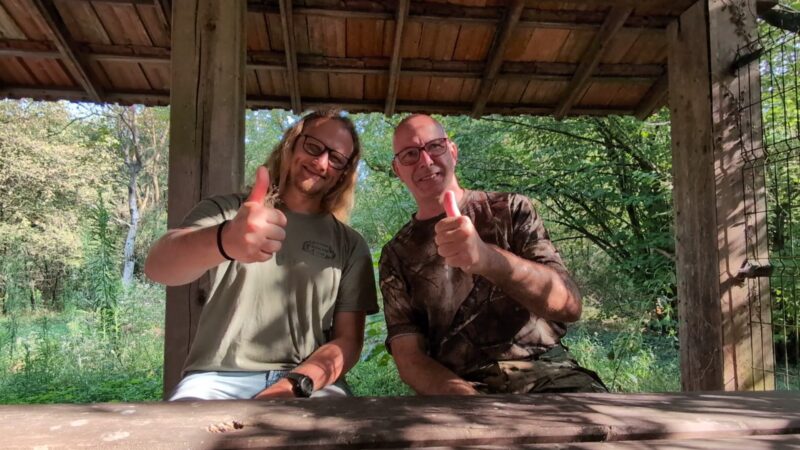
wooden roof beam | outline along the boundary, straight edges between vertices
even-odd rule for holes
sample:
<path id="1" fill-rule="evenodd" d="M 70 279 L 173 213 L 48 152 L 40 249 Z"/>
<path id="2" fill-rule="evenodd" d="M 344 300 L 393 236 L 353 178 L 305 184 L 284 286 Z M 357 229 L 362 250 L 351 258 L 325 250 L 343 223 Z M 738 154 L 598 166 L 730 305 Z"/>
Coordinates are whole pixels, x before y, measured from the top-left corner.
<path id="1" fill-rule="evenodd" d="M 395 22 L 395 30 L 391 63 L 389 73 L 389 78 L 384 113 L 387 117 L 394 114 L 396 100 L 399 86 L 401 62 L 401 55 L 402 41 L 405 24 L 406 19 L 408 15 L 410 0 L 399 0 Z"/>
<path id="2" fill-rule="evenodd" d="M 56 47 L 62 57 L 62 61 L 71 75 L 82 87 L 93 101 L 100 102 L 102 90 L 92 78 L 88 70 L 88 64 L 83 56 L 78 50 L 78 46 L 71 38 L 65 24 L 58 11 L 51 0 L 30 0 L 47 25 Z"/>
<path id="3" fill-rule="evenodd" d="M 54 100 L 92 101 L 84 91 L 68 87 L 33 88 L 22 86 L 0 86 L 0 98 L 31 98 L 39 100 Z M 129 104 L 168 105 L 170 98 L 169 92 L 108 91 L 106 95 L 106 101 Z M 430 113 L 453 114 L 462 114 L 470 108 L 470 103 L 453 103 L 443 102 L 439 103 L 406 101 L 396 103 L 396 111 L 404 112 L 425 111 Z M 363 111 L 378 112 L 385 106 L 380 101 L 344 99 L 322 99 L 306 98 L 304 104 L 310 108 L 333 106 L 338 106 L 353 112 Z M 518 104 L 491 104 L 486 106 L 486 111 L 490 113 L 542 115 L 550 115 L 554 105 Z M 247 96 L 247 108 L 291 108 L 291 98 L 268 96 Z M 613 108 L 580 108 L 575 111 L 583 115 L 630 115 L 634 112 L 629 109 Z"/>
<path id="4" fill-rule="evenodd" d="M 382 75 L 391 67 L 391 59 L 379 57 L 360 58 L 328 57 L 312 55 L 297 55 L 298 72 L 313 72 L 367 74 Z M 132 63 L 155 63 L 170 64 L 170 48 L 128 45 L 82 44 L 78 48 L 88 61 Z M 403 69 L 399 76 L 421 76 L 476 79 L 482 77 L 483 63 L 478 61 L 434 61 L 424 58 L 407 58 L 402 61 Z M 497 79 L 569 81 L 576 71 L 577 65 L 572 63 L 538 62 L 503 62 Z M 644 83 L 651 84 L 664 73 L 664 66 L 659 64 L 598 64 L 592 75 L 592 79 L 610 82 Z M 13 39 L 0 39 L 0 57 L 14 57 L 48 59 L 59 59 L 61 55 L 50 41 L 32 41 Z M 253 70 L 264 70 L 287 71 L 285 53 L 267 51 L 249 51 L 246 68 Z"/>
<path id="5" fill-rule="evenodd" d="M 292 4 L 292 0 L 279 0 L 279 5 L 286 62 L 287 72 L 287 82 L 291 99 L 291 109 L 296 114 L 300 114 L 302 110 L 299 87 L 297 57 L 296 49 L 294 41 Z"/>
<path id="6" fill-rule="evenodd" d="M 487 102 L 502 64 L 507 44 L 511 37 L 520 17 L 525 4 L 524 0 L 514 0 L 507 12 L 505 19 L 500 25 L 497 31 L 485 70 L 483 79 L 476 98 L 473 105 L 472 112 L 472 117 L 480 117 Z"/>
<path id="7" fill-rule="evenodd" d="M 494 8 L 474 7 L 414 0 L 409 6 L 408 21 L 456 24 L 473 24 L 494 25 L 504 17 L 502 9 Z M 602 11 L 590 11 L 578 10 L 562 11 L 538 9 L 534 8 L 524 8 L 517 27 L 569 29 L 598 29 L 606 18 Z M 292 12 L 297 15 L 357 19 L 394 20 L 397 15 L 390 10 L 392 2 L 360 2 L 352 7 L 332 6 L 295 7 Z M 631 16 L 626 23 L 625 27 L 638 30 L 646 30 L 662 33 L 675 18 L 671 16 Z M 247 9 L 251 12 L 261 12 L 269 14 L 280 14 L 274 5 L 263 3 L 250 3 Z"/>
<path id="8" fill-rule="evenodd" d="M 667 99 L 668 89 L 668 75 L 664 74 L 654 83 L 642 99 L 633 114 L 640 120 L 644 120 L 665 104 Z"/>
<path id="9" fill-rule="evenodd" d="M 613 38 L 632 12 L 634 8 L 626 7 L 616 7 L 611 10 L 602 26 L 583 55 L 575 74 L 566 89 L 566 94 L 560 101 L 553 114 L 555 118 L 560 120 L 567 115 L 572 107 L 584 93 L 593 72 L 603 56 Z"/>

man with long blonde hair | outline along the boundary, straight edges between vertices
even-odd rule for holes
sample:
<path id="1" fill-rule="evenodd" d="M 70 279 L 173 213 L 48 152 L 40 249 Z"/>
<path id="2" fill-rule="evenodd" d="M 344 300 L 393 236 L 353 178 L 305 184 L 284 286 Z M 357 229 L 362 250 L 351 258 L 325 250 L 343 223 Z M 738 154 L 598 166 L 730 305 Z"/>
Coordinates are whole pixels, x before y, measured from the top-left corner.
<path id="1" fill-rule="evenodd" d="M 349 395 L 343 376 L 357 361 L 363 344 L 365 315 L 378 312 L 371 256 L 363 237 L 344 223 L 352 207 L 361 144 L 351 120 L 334 111 L 310 113 L 291 125 L 263 167 L 259 167 L 250 194 L 233 194 L 205 199 L 192 210 L 179 227 L 168 231 L 150 250 L 144 272 L 155 281 L 169 285 L 190 283 L 209 271 L 211 288 L 184 369 L 184 377 L 171 396 L 171 400 L 295 397 Z"/>

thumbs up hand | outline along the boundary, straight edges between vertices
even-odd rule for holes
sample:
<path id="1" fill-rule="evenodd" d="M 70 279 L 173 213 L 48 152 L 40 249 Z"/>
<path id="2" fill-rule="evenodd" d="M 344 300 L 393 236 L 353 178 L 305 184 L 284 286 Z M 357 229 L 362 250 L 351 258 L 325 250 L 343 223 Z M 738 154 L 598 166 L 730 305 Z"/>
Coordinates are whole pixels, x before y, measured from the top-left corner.
<path id="1" fill-rule="evenodd" d="M 262 166 L 257 169 L 255 181 L 249 195 L 229 224 L 223 229 L 222 238 L 222 243 L 226 253 L 233 259 L 243 263 L 261 262 L 269 260 L 281 247 L 286 235 L 285 230 L 287 220 L 285 216 L 280 210 L 264 205 L 264 201 L 269 193 L 270 188 L 269 171 Z"/>
<path id="2" fill-rule="evenodd" d="M 459 268 L 468 273 L 475 274 L 481 274 L 484 270 L 484 264 L 488 259 L 488 246 L 482 241 L 469 217 L 461 215 L 455 198 L 455 194 L 451 191 L 446 191 L 441 202 L 446 212 L 447 217 L 439 221 L 435 227 L 435 241 L 439 255 L 443 257 L 448 266 Z"/>

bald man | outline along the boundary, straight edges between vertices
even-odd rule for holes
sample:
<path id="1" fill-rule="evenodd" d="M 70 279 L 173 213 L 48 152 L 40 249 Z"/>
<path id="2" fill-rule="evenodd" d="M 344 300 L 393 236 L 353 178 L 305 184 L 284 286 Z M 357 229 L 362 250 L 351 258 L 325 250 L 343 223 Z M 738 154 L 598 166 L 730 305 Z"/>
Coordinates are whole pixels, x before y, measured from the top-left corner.
<path id="1" fill-rule="evenodd" d="M 388 331 L 387 344 L 404 382 L 419 394 L 533 393 L 556 392 L 606 392 L 606 387 L 595 373 L 580 367 L 561 342 L 567 323 L 579 320 L 582 310 L 581 297 L 529 199 L 517 194 L 463 190 L 455 175 L 459 147 L 448 137 L 442 125 L 428 115 L 416 114 L 406 118 L 396 128 L 393 139 L 393 171 L 406 186 L 416 201 L 418 210 L 383 249 L 380 261 L 380 280 Z M 444 200 L 446 191 L 453 204 L 445 209 Z"/>

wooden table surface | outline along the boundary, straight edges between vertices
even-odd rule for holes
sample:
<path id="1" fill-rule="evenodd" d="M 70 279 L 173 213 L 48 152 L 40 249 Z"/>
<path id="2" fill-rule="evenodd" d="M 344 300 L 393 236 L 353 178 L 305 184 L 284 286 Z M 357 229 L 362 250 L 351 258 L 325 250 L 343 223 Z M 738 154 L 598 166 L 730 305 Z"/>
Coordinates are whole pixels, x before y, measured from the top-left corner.
<path id="1" fill-rule="evenodd" d="M 108 448 L 240 448 L 244 447 L 339 448 L 467 448 L 575 448 L 752 449 L 800 448 L 800 393 L 784 392 L 719 393 L 619 394 L 551 394 L 532 396 L 408 397 L 321 399 L 296 399 L 281 401 L 224 401 L 121 404 L 0 406 L 0 448 L 70 448 L 90 446 Z"/>

